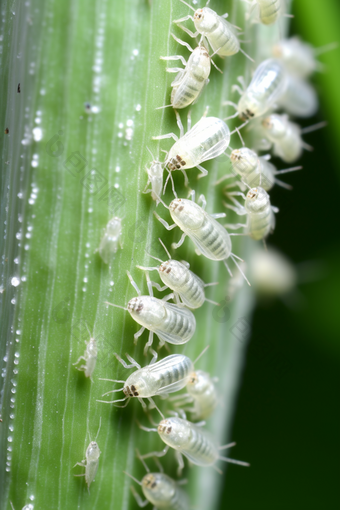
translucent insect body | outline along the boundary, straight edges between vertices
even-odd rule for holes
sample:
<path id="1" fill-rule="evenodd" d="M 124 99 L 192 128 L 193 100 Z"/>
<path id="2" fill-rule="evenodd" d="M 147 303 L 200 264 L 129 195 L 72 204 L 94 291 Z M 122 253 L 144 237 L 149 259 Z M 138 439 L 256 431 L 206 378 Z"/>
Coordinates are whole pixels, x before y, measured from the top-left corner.
<path id="1" fill-rule="evenodd" d="M 187 47 L 191 53 L 188 61 L 185 60 L 183 56 L 179 55 L 164 57 L 159 57 L 163 60 L 181 60 L 186 69 L 176 68 L 167 68 L 166 71 L 172 73 L 177 72 L 178 74 L 175 79 L 171 84 L 173 88 L 171 95 L 171 106 L 176 109 L 184 108 L 189 105 L 196 102 L 204 87 L 209 81 L 209 77 L 211 69 L 211 59 L 207 50 L 204 45 L 200 45 L 193 50 L 189 44 L 179 39 L 175 35 L 171 34 L 178 43 Z"/>
<path id="2" fill-rule="evenodd" d="M 216 284 L 206 284 L 183 263 L 173 259 L 160 239 L 159 239 L 169 258 L 170 259 L 164 262 L 154 257 L 151 257 L 161 262 L 161 265 L 156 267 L 150 267 L 136 266 L 141 269 L 148 271 L 158 271 L 160 278 L 165 285 L 162 289 L 155 281 L 150 283 L 161 291 L 169 288 L 174 291 L 175 295 L 180 297 L 183 303 L 189 308 L 195 309 L 201 307 L 205 301 L 210 301 L 205 296 L 204 287 Z"/>
<path id="3" fill-rule="evenodd" d="M 141 482 L 129 474 L 125 472 L 132 479 L 141 486 L 143 493 L 147 501 L 143 501 L 139 494 L 135 491 L 134 487 L 130 487 L 137 503 L 140 507 L 145 507 L 148 502 L 152 503 L 154 505 L 154 509 L 175 510 L 189 510 L 190 506 L 190 503 L 187 495 L 180 486 L 180 482 L 176 482 L 164 473 L 161 464 L 158 463 L 161 472 L 155 473 L 151 473 L 144 461 L 140 456 L 139 451 L 137 454 L 146 469 L 147 473 L 143 478 Z"/>
<path id="4" fill-rule="evenodd" d="M 166 397 L 170 393 L 177 392 L 185 387 L 189 379 L 189 375 L 193 370 L 194 364 L 187 356 L 180 354 L 174 354 L 166 357 L 160 361 L 156 363 L 157 355 L 152 349 L 154 356 L 150 364 L 143 368 L 132 358 L 127 353 L 126 356 L 131 363 L 129 366 L 118 354 L 114 354 L 119 361 L 127 370 L 134 367 L 138 369 L 130 375 L 125 382 L 123 381 L 107 379 L 101 379 L 113 382 L 124 382 L 124 387 L 107 392 L 102 396 L 112 393 L 122 391 L 124 392 L 125 398 L 106 403 L 115 403 L 127 400 L 126 404 L 123 407 L 128 404 L 130 398 L 137 397 L 144 408 L 146 406 L 142 399 L 146 398 L 150 401 L 153 407 L 155 407 L 154 403 L 151 397 L 158 396 Z"/>
<path id="5" fill-rule="evenodd" d="M 188 458 L 193 464 L 206 467 L 211 466 L 215 466 L 218 460 L 222 460 L 233 463 L 249 467 L 248 463 L 220 456 L 220 450 L 234 446 L 234 443 L 219 447 L 216 443 L 213 436 L 201 427 L 186 420 L 178 417 L 171 417 L 162 420 L 156 429 L 151 429 L 141 426 L 139 427 L 149 432 L 157 432 L 166 445 L 165 449 L 161 452 L 152 452 L 141 457 L 144 458 L 155 456 L 161 457 L 167 453 L 169 447 L 176 450 L 180 473 L 184 465 L 182 455 Z"/>
<path id="6" fill-rule="evenodd" d="M 171 230 L 177 226 L 183 231 L 182 237 L 177 244 L 173 244 L 173 248 L 177 248 L 181 246 L 187 235 L 195 243 L 197 254 L 202 254 L 209 259 L 219 261 L 223 261 L 227 268 L 228 272 L 232 275 L 226 260 L 230 257 L 240 270 L 239 266 L 236 261 L 237 256 L 231 252 L 231 243 L 230 236 L 223 226 L 218 223 L 215 218 L 225 217 L 225 213 L 209 214 L 204 210 L 206 203 L 204 196 L 199 196 L 202 203 L 202 207 L 195 203 L 195 192 L 192 190 L 191 195 L 192 200 L 184 199 L 176 199 L 171 202 L 168 209 L 172 218 L 175 223 L 171 226 L 154 211 L 155 216 L 163 225 L 167 230 Z M 247 282 L 249 283 L 245 276 L 243 275 Z"/>
<path id="7" fill-rule="evenodd" d="M 263 156 L 259 157 L 255 151 L 245 147 L 241 147 L 243 148 L 232 150 L 230 157 L 233 169 L 241 178 L 243 183 L 250 188 L 260 186 L 266 191 L 269 191 L 273 187 L 275 183 L 287 189 L 291 189 L 291 186 L 279 180 L 276 176 L 298 170 L 302 168 L 301 166 L 294 167 L 278 171 L 274 165 L 268 161 L 269 156 Z M 234 177 L 234 174 L 227 174 L 217 181 L 216 184 L 218 184 L 229 178 Z M 237 185 L 237 183 L 234 183 L 227 187 L 228 188 Z M 244 189 L 241 185 L 239 182 L 239 188 Z"/>
<path id="8" fill-rule="evenodd" d="M 119 246 L 122 247 L 120 239 L 121 237 L 121 218 L 115 217 L 109 221 L 104 230 L 104 233 L 100 243 L 99 250 L 100 257 L 102 258 L 103 262 L 107 264 L 111 262 L 114 256 L 117 251 Z"/>
<path id="9" fill-rule="evenodd" d="M 86 376 L 92 379 L 92 375 L 96 365 L 97 357 L 97 352 L 98 352 L 96 340 L 91 334 L 91 333 L 86 323 L 86 327 L 88 331 L 91 339 L 87 342 L 85 341 L 86 345 L 86 349 L 84 355 L 79 357 L 77 361 L 73 365 L 78 364 L 80 360 L 85 360 L 85 365 L 81 365 L 80 367 L 75 367 L 80 371 L 84 371 Z"/>
<path id="10" fill-rule="evenodd" d="M 240 215 L 247 215 L 247 224 L 227 224 L 228 228 L 233 228 L 235 229 L 244 227 L 251 238 L 258 240 L 264 239 L 275 229 L 275 219 L 274 212 L 278 212 L 277 208 L 271 205 L 269 196 L 263 188 L 257 187 L 249 190 L 245 197 L 242 192 L 231 192 L 226 194 L 236 205 L 236 207 L 225 203 L 226 207 L 233 210 Z M 232 197 L 235 195 L 242 196 L 245 201 L 244 207 Z"/>
<path id="11" fill-rule="evenodd" d="M 229 145 L 231 132 L 223 120 L 215 117 L 202 117 L 191 129 L 191 117 L 188 113 L 188 131 L 184 135 L 184 129 L 178 112 L 176 111 L 177 124 L 180 130 L 180 139 L 174 133 L 153 137 L 153 139 L 159 139 L 172 138 L 176 141 L 168 153 L 165 163 L 168 167 L 170 171 L 181 170 L 185 178 L 185 185 L 188 186 L 188 179 L 185 170 L 190 168 L 197 167 L 201 173 L 200 178 L 208 174 L 207 170 L 200 166 L 201 163 L 207 160 L 215 158 L 222 154 Z"/>
<path id="12" fill-rule="evenodd" d="M 95 441 L 91 441 L 86 450 L 85 459 L 80 462 L 77 462 L 74 467 L 79 466 L 85 467 L 85 473 L 83 474 L 73 475 L 77 477 L 85 476 L 85 481 L 88 487 L 88 490 L 96 475 L 99 463 L 99 459 L 101 452 L 98 445 L 96 441 L 100 430 L 101 424 L 101 419 Z"/>
<path id="13" fill-rule="evenodd" d="M 240 44 L 233 25 L 226 21 L 228 14 L 220 16 L 214 11 L 208 7 L 201 8 L 196 10 L 184 1 L 179 0 L 194 11 L 194 16 L 188 15 L 173 22 L 192 37 L 195 38 L 199 34 L 203 35 L 208 41 L 214 52 L 223 57 L 234 55 L 240 51 Z M 196 30 L 195 34 L 180 23 L 189 19 L 193 20 Z M 208 0 L 207 5 L 211 2 Z"/>
<path id="14" fill-rule="evenodd" d="M 174 297 L 172 293 L 161 300 L 154 297 L 151 282 L 147 274 L 147 282 L 150 296 L 142 296 L 140 290 L 127 270 L 127 273 L 131 283 L 137 292 L 138 296 L 130 300 L 126 308 L 109 303 L 108 304 L 128 311 L 134 320 L 143 327 L 134 335 L 134 343 L 136 344 L 139 338 L 146 328 L 149 330 L 149 338 L 144 350 L 144 355 L 152 344 L 154 332 L 160 338 L 160 347 L 166 342 L 178 345 L 188 342 L 194 334 L 196 327 L 196 323 L 195 318 L 192 312 L 182 306 L 166 302 Z"/>
<path id="15" fill-rule="evenodd" d="M 282 64 L 277 59 L 267 59 L 258 66 L 248 87 L 246 88 L 242 77 L 238 78 L 242 88 L 237 85 L 233 85 L 233 90 L 238 91 L 241 97 L 237 105 L 230 101 L 223 102 L 226 105 L 233 105 L 238 112 L 232 117 L 238 116 L 245 121 L 265 114 L 280 98 L 285 92 L 287 85 L 287 78 L 285 70 Z"/>

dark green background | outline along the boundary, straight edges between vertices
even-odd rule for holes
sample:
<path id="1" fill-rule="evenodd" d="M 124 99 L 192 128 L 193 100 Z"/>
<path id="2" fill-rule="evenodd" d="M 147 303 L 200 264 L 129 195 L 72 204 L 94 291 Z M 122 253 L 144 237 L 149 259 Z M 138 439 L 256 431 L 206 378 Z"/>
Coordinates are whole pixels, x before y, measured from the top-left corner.
<path id="1" fill-rule="evenodd" d="M 307 126 L 326 119 L 329 123 L 327 128 L 304 137 L 316 149 L 311 153 L 305 152 L 302 162 L 304 170 L 285 178 L 299 191 L 299 200 L 290 192 L 280 189 L 273 190 L 271 202 L 280 208 L 275 232 L 269 242 L 281 250 L 296 264 L 308 261 L 320 262 L 322 273 L 321 279 L 299 286 L 302 299 L 301 306 L 290 309 L 279 300 L 258 305 L 253 318 L 253 328 L 233 428 L 232 436 L 238 443 L 237 451 L 239 458 L 250 460 L 251 468 L 240 473 L 236 465 L 228 467 L 221 507 L 236 510 L 285 510 L 289 509 L 310 510 L 334 510 L 340 507 L 339 474 L 340 443 L 339 439 L 340 423 L 339 399 L 340 381 L 340 300 L 339 171 L 339 72 L 340 50 L 337 49 L 319 58 L 328 67 L 313 80 L 321 95 L 321 107 L 317 116 L 302 123 Z M 292 32 L 319 46 L 339 40 L 340 14 L 340 2 L 329 0 L 325 2 L 294 0 Z M 332 93 L 337 88 L 338 94 Z"/>

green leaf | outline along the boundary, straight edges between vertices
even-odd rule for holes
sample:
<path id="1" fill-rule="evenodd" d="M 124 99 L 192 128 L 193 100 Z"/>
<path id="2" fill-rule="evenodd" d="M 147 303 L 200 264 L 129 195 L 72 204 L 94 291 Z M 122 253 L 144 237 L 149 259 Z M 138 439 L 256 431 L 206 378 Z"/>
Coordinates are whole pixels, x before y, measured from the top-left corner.
<path id="1" fill-rule="evenodd" d="M 171 146 L 170 140 L 160 144 L 151 140 L 151 136 L 178 130 L 172 109 L 155 110 L 169 102 L 171 78 L 159 56 L 188 53 L 169 36 L 171 31 L 189 41 L 170 21 L 186 14 L 189 10 L 177 0 L 167 2 L 135 0 L 110 2 L 106 0 L 50 0 L 43 2 L 3 2 L 1 66 L 5 77 L 1 116 L 10 132 L 1 136 L 3 163 L 1 207 L 6 227 L 2 279 L 1 351 L 3 372 L 1 442 L 2 459 L 0 468 L 3 508 L 10 509 L 10 500 L 17 510 L 31 502 L 36 509 L 106 508 L 126 510 L 138 507 L 130 494 L 131 481 L 122 471 L 141 479 L 145 472 L 135 456 L 135 447 L 143 453 L 164 448 L 157 435 L 139 430 L 136 419 L 148 426 L 149 419 L 135 400 L 124 410 L 97 401 L 106 392 L 117 386 L 98 378 L 127 379 L 128 373 L 112 355 L 128 353 L 144 366 L 150 361 L 141 354 L 148 334 L 145 332 L 135 348 L 132 335 L 139 329 L 127 312 L 105 306 L 105 300 L 123 306 L 136 294 L 125 275 L 128 269 L 142 291 L 146 292 L 145 278 L 135 264 L 150 265 L 146 249 L 158 258 L 166 256 L 156 238 L 161 237 L 167 247 L 181 236 L 178 229 L 169 234 L 154 218 L 155 205 L 149 194 L 141 194 L 147 182 L 145 167 L 151 162 L 147 147 L 158 157 Z M 226 267 L 196 256 L 188 239 L 175 256 L 190 261 L 191 268 L 207 282 L 219 282 L 218 286 L 207 290 L 208 298 L 221 302 L 221 310 L 208 303 L 196 312 L 197 334 L 182 350 L 194 359 L 208 343 L 210 348 L 198 365 L 219 378 L 220 405 L 207 425 L 222 445 L 227 440 L 242 366 L 250 311 L 253 304 L 252 294 L 243 289 L 230 304 Z M 209 85 L 192 111 L 193 122 L 197 122 L 208 105 L 210 115 L 225 117 L 227 112 L 220 102 L 230 98 L 231 86 L 239 75 L 250 76 L 250 62 L 241 54 L 223 61 L 215 59 L 224 71 L 222 76 L 213 68 Z M 215 471 L 196 467 L 185 472 L 192 505 L 217 509 L 221 478 Z M 207 163 L 209 177 L 196 182 L 197 169 L 189 170 L 190 182 L 198 194 L 205 193 L 209 212 L 222 211 L 221 190 L 213 184 L 229 168 L 225 158 Z M 122 249 L 118 250 L 111 265 L 104 265 L 97 252 L 104 227 L 114 214 L 122 218 Z M 97 475 L 88 494 L 84 479 L 73 477 L 84 469 L 72 466 L 83 459 L 87 446 L 102 422 L 97 441 L 102 452 Z M 100 349 L 92 383 L 72 365 L 83 353 L 88 336 L 86 325 L 95 334 Z M 213 7 L 221 15 L 227 7 L 231 22 L 244 26 L 244 15 L 239 1 L 215 1 Z M 175 477 L 175 459 L 170 451 L 163 463 L 167 473 Z M 244 39 L 253 38 L 252 54 L 256 54 L 256 42 L 260 28 L 246 29 Z M 233 251 L 242 256 L 249 243 L 239 239 L 233 242 Z M 174 179 L 179 196 L 186 194 L 181 173 Z M 169 213 L 159 204 L 158 213 L 169 221 Z M 91 104 L 91 113 L 86 113 L 84 103 Z M 164 200 L 169 203 L 172 194 L 169 189 Z"/>

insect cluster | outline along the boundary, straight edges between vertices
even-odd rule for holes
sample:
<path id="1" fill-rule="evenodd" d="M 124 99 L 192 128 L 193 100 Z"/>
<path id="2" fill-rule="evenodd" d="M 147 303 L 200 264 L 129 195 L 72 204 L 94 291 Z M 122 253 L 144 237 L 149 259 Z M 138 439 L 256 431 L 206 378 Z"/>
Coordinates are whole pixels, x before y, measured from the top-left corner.
<path id="1" fill-rule="evenodd" d="M 318 104 L 314 89 L 306 80 L 318 66 L 312 49 L 297 38 L 283 40 L 268 50 L 268 59 L 253 64 L 253 75 L 248 85 L 242 76 L 231 91 L 240 93 L 238 104 L 228 100 L 225 105 L 233 105 L 242 124 L 232 133 L 224 120 L 208 115 L 208 108 L 200 120 L 192 127 L 190 113 L 188 117 L 188 129 L 185 134 L 178 110 L 196 102 L 208 83 L 214 56 L 225 58 L 242 51 L 237 28 L 226 20 L 228 14 L 220 15 L 207 6 L 196 9 L 180 0 L 194 12 L 172 22 L 193 38 L 200 37 L 196 49 L 172 34 L 176 41 L 191 52 L 188 61 L 182 55 L 160 56 L 163 61 L 181 61 L 184 67 L 165 68 L 167 72 L 176 73 L 170 96 L 170 105 L 174 110 L 180 136 L 171 133 L 153 137 L 158 140 L 173 138 L 174 142 L 162 163 L 153 157 L 147 171 L 148 179 L 144 193 L 150 193 L 157 206 L 161 204 L 168 210 L 173 221 L 171 225 L 154 211 L 155 216 L 168 231 L 178 227 L 182 233 L 180 240 L 171 247 L 176 250 L 188 236 L 195 245 L 196 253 L 215 261 L 223 261 L 231 276 L 230 258 L 248 283 L 239 258 L 233 251 L 230 230 L 238 230 L 256 240 L 264 241 L 274 229 L 277 208 L 271 205 L 269 193 L 275 184 L 291 188 L 276 177 L 302 167 L 279 170 L 270 162 L 268 155 L 258 155 L 258 151 L 270 149 L 286 163 L 295 162 L 309 146 L 302 140 L 303 130 L 287 115 L 306 117 L 314 115 Z M 205 428 L 202 421 L 210 418 L 219 401 L 214 375 L 195 368 L 196 362 L 183 354 L 171 354 L 157 362 L 158 355 L 153 348 L 154 334 L 159 338 L 159 346 L 185 344 L 193 338 L 196 328 L 195 311 L 207 301 L 204 288 L 215 283 L 206 283 L 189 269 L 188 264 L 172 258 L 166 246 L 160 241 L 168 257 L 166 261 L 153 257 L 159 264 L 155 266 L 136 266 L 145 272 L 148 295 L 143 295 L 128 271 L 127 275 L 137 295 L 123 307 L 117 304 L 106 304 L 126 310 L 142 328 L 133 336 L 135 345 L 146 328 L 150 332 L 143 353 L 153 355 L 150 364 L 142 366 L 126 353 L 127 363 L 116 353 L 117 360 L 127 369 L 136 369 L 124 380 L 103 379 L 123 385 L 104 394 L 123 392 L 124 396 L 108 402 L 123 408 L 136 397 L 145 409 L 156 409 L 163 419 L 152 428 L 139 424 L 140 428 L 148 432 L 156 432 L 165 444 L 165 450 L 138 455 L 148 472 L 140 482 L 129 475 L 141 486 L 146 501 L 132 488 L 137 503 L 143 508 L 149 501 L 156 508 L 179 510 L 189 509 L 188 498 L 179 483 L 168 477 L 159 464 L 159 472 L 151 473 L 143 460 L 148 457 L 161 457 L 171 448 L 175 451 L 180 473 L 184 466 L 183 455 L 194 465 L 214 467 L 218 471 L 217 462 L 221 460 L 245 466 L 250 464 L 222 456 L 220 451 L 235 444 L 220 446 Z M 187 169 L 198 168 L 200 179 L 209 173 L 201 164 L 224 154 L 228 149 L 232 173 L 224 175 L 216 184 L 233 177 L 239 179 L 224 188 L 225 206 L 246 218 L 245 223 L 220 224 L 217 220 L 226 216 L 225 212 L 214 214 L 207 213 L 205 196 L 201 195 L 196 203 L 194 190 L 185 197 L 178 198 L 171 173 L 179 169 L 183 173 L 185 186 L 189 184 Z M 246 20 L 267 25 L 274 23 L 285 13 L 283 0 L 255 0 L 249 3 Z M 119 218 L 113 218 L 108 225 L 98 251 L 107 263 L 118 247 L 121 225 Z M 86 459 L 78 464 L 85 467 L 85 479 L 89 488 L 97 470 L 100 452 L 97 442 L 92 441 L 86 451 Z M 92 378 L 98 351 L 92 335 L 81 358 L 86 363 L 78 368 Z M 252 147 L 230 148 L 231 135 L 246 126 L 255 133 Z M 174 406 L 164 417 L 154 397 L 165 399 Z M 175 198 L 167 205 L 161 198 L 170 179 Z M 161 300 L 153 295 L 153 287 L 160 291 L 170 290 Z M 152 281 L 149 275 L 153 271 L 157 272 L 163 284 Z M 188 21 L 194 23 L 195 31 L 182 24 Z M 168 396 L 183 389 L 187 392 L 178 396 Z M 168 175 L 163 183 L 164 169 Z"/>

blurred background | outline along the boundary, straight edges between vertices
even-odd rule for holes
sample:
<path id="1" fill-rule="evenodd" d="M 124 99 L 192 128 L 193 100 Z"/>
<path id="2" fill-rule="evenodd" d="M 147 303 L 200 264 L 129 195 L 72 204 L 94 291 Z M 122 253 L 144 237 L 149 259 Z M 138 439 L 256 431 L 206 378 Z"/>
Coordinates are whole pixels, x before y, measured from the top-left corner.
<path id="1" fill-rule="evenodd" d="M 236 465 L 228 467 L 221 507 L 236 510 L 285 510 L 289 509 L 314 510 L 339 508 L 340 500 L 339 484 L 340 424 L 339 392 L 340 388 L 340 300 L 339 293 L 340 285 L 339 186 L 339 149 L 340 131 L 339 72 L 340 52 L 339 48 L 319 57 L 325 69 L 314 77 L 313 82 L 319 91 L 321 104 L 318 115 L 302 123 L 305 127 L 327 119 L 328 127 L 304 136 L 306 142 L 314 147 L 314 152 L 305 152 L 302 161 L 303 171 L 286 175 L 284 180 L 305 193 L 299 193 L 299 201 L 294 196 L 294 192 L 275 188 L 272 193 L 272 203 L 280 208 L 275 233 L 269 240 L 271 245 L 284 252 L 295 266 L 302 279 L 310 261 L 316 264 L 311 266 L 310 281 L 298 285 L 298 292 L 286 299 L 264 300 L 258 303 L 253 319 L 253 333 L 250 340 L 233 428 L 232 436 L 238 443 L 238 456 L 248 460 L 253 466 L 238 476 Z M 294 18 L 291 25 L 291 34 L 300 34 L 303 39 L 318 47 L 340 40 L 340 5 L 338 1 L 294 0 L 293 5 Z M 277 162 L 279 168 L 283 168 L 282 163 Z"/>

